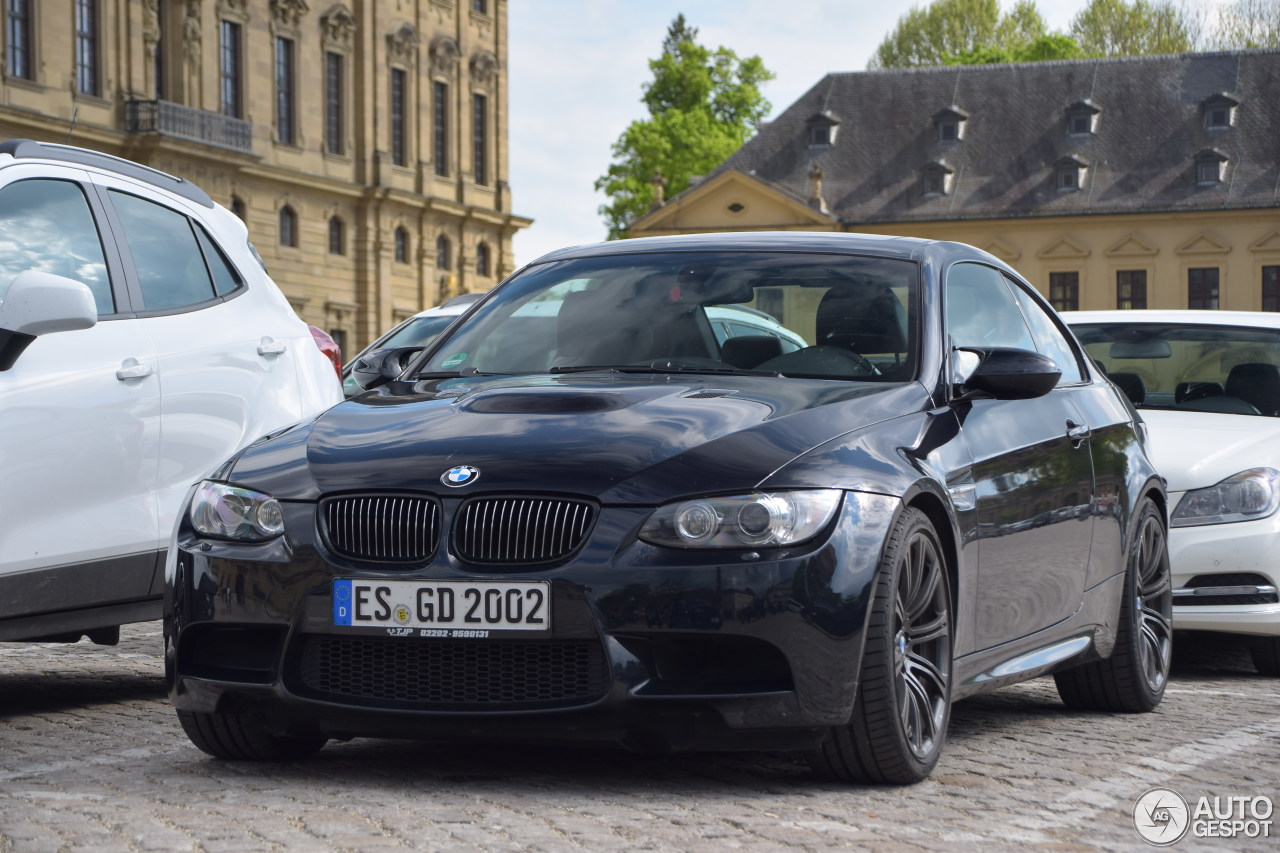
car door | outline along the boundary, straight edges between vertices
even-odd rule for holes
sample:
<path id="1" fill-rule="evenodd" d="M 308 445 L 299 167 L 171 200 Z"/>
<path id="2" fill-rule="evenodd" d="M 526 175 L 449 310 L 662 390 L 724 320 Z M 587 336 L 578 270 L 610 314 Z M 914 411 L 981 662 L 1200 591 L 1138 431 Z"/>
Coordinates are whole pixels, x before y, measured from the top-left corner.
<path id="1" fill-rule="evenodd" d="M 146 597 L 156 571 L 162 533 L 158 527 L 155 496 L 161 428 L 160 395 L 156 352 L 144 326 L 133 314 L 123 285 L 120 261 L 85 173 L 70 167 L 17 165 L 0 171 L 0 299 L 15 276 L 32 268 L 82 281 L 93 291 L 99 317 L 93 328 L 37 336 L 9 370 L 0 372 L 0 576 L 0 619 Z"/>
<path id="2" fill-rule="evenodd" d="M 1042 397 L 1028 400 L 974 399 L 957 404 L 965 440 L 973 457 L 979 562 L 976 603 L 975 639 L 978 650 L 1039 631 L 1072 615 L 1080 606 L 1087 575 L 1092 535 L 1093 473 L 1087 426 L 1071 395 L 1083 380 L 1078 363 L 1066 363 L 1058 387 Z M 1035 334 L 1027 322 L 1028 307 L 1040 313 L 1043 309 L 996 269 L 977 263 L 957 263 L 948 268 L 946 279 L 947 330 L 953 348 L 1015 347 L 1035 351 L 1047 318 L 1033 315 Z M 1058 360 L 1062 353 L 1045 353 Z"/>
<path id="3" fill-rule="evenodd" d="M 200 219 L 203 211 L 182 207 L 179 200 L 160 196 L 123 179 L 102 178 L 100 194 L 123 238 L 122 247 L 139 316 L 156 348 L 160 374 L 163 432 L 159 454 L 158 499 L 161 529 L 170 530 L 185 490 L 250 440 L 302 418 L 300 378 L 294 361 L 297 346 L 315 347 L 307 329 L 272 287 L 273 300 L 250 287 L 249 272 L 234 264 Z"/>

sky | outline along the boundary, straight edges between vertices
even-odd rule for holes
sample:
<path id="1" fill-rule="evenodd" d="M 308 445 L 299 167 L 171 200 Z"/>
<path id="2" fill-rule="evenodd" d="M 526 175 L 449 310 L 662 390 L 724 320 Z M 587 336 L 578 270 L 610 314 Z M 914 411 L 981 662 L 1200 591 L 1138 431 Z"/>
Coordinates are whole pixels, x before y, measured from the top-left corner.
<path id="1" fill-rule="evenodd" d="M 776 117 L 829 72 L 864 71 L 872 53 L 905 12 L 922 0 L 643 0 L 512 0 L 508 3 L 510 181 L 514 214 L 534 218 L 534 224 L 515 235 L 514 248 L 517 267 L 557 248 L 605 239 L 606 228 L 597 208 L 607 200 L 592 187 L 611 162 L 611 147 L 631 121 L 648 117 L 641 100 L 643 84 L 653 79 L 647 61 L 658 56 L 669 24 L 680 12 L 698 32 L 698 41 L 709 48 L 728 47 L 740 57 L 759 55 L 776 77 L 762 89 L 773 108 L 766 120 Z M 1064 31 L 1086 0 L 1040 0 L 1038 5 L 1051 30 Z"/>

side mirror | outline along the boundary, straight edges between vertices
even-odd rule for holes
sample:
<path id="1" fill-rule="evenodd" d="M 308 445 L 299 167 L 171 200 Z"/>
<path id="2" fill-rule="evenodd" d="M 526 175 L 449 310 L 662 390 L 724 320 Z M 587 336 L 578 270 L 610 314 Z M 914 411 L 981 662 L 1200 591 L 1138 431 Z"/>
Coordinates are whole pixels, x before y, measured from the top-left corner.
<path id="1" fill-rule="evenodd" d="M 359 391 L 366 391 L 380 386 L 398 378 L 413 357 L 422 352 L 423 346 L 413 346 L 378 349 L 358 357 L 352 367 L 349 377 L 358 387 Z"/>
<path id="2" fill-rule="evenodd" d="M 14 278 L 0 303 L 0 371 L 9 370 L 29 344 L 39 335 L 92 328 L 97 322 L 97 311 L 92 291 L 82 282 L 38 270 L 27 270 Z"/>
<path id="3" fill-rule="evenodd" d="M 957 355 L 968 353 L 977 356 L 978 363 L 964 382 L 965 399 L 980 395 L 1004 400 L 1037 398 L 1046 394 L 1056 386 L 1061 377 L 1061 371 L 1056 362 L 1040 353 L 1016 348 L 964 348 L 957 351 Z"/>

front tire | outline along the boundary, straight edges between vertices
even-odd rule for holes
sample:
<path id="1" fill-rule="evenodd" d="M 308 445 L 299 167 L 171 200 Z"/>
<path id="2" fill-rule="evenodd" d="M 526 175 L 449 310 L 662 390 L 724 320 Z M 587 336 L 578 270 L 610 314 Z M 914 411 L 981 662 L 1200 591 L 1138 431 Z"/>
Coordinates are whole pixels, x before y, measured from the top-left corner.
<path id="1" fill-rule="evenodd" d="M 882 556 L 869 617 L 859 684 L 850 723 L 832 728 L 823 746 L 809 757 L 816 771 L 828 777 L 847 782 L 911 784 L 927 778 L 941 755 L 949 720 L 952 672 L 953 636 L 949 578 L 939 539 L 929 519 L 917 509 L 907 508 L 896 522 Z"/>
<path id="2" fill-rule="evenodd" d="M 307 758 L 321 749 L 328 739 L 319 734 L 305 737 L 284 737 L 273 734 L 268 730 L 262 718 L 256 715 L 234 713 L 224 714 L 178 711 L 179 719 L 185 732 L 193 744 L 206 753 L 219 759 L 255 761 L 286 761 Z"/>
<path id="3" fill-rule="evenodd" d="M 1153 501 L 1146 498 L 1140 507 L 1128 558 L 1115 648 L 1110 658 L 1056 673 L 1054 677 L 1059 694 L 1068 707 L 1075 709 L 1135 713 L 1152 711 L 1161 701 L 1169 675 L 1172 653 L 1172 590 L 1166 531 L 1161 514 Z"/>
<path id="4" fill-rule="evenodd" d="M 1251 654 L 1253 662 L 1259 674 L 1267 676 L 1280 677 L 1280 637 L 1259 637 L 1253 639 L 1251 643 Z"/>

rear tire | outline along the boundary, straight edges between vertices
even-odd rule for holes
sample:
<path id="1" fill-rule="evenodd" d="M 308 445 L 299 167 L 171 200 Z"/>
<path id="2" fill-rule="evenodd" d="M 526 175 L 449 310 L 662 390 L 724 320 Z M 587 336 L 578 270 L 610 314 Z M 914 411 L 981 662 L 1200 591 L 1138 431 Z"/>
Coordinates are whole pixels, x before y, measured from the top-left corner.
<path id="1" fill-rule="evenodd" d="M 1166 529 L 1161 515 L 1153 500 L 1145 499 L 1141 504 L 1127 562 L 1115 648 L 1110 658 L 1056 673 L 1054 677 L 1059 694 L 1067 706 L 1074 709 L 1134 713 L 1151 711 L 1160 703 L 1167 683 L 1172 658 L 1172 591 Z"/>
<path id="2" fill-rule="evenodd" d="M 218 714 L 178 711 L 179 719 L 185 732 L 193 744 L 206 753 L 219 759 L 255 761 L 286 761 L 307 758 L 319 751 L 328 739 L 321 735 L 302 737 L 281 737 L 271 733 L 260 716 L 249 714 Z"/>
<path id="3" fill-rule="evenodd" d="M 1256 669 L 1262 675 L 1276 677 L 1280 677 L 1280 637 L 1257 637 L 1251 641 L 1251 656 Z"/>
<path id="4" fill-rule="evenodd" d="M 939 539 L 929 519 L 917 509 L 907 508 L 896 522 L 882 556 L 869 617 L 858 690 L 849 724 L 832 728 L 823 746 L 809 757 L 815 770 L 826 777 L 848 782 L 910 784 L 924 780 L 934 768 L 943 749 L 950 710 L 953 640 L 949 578 Z"/>

